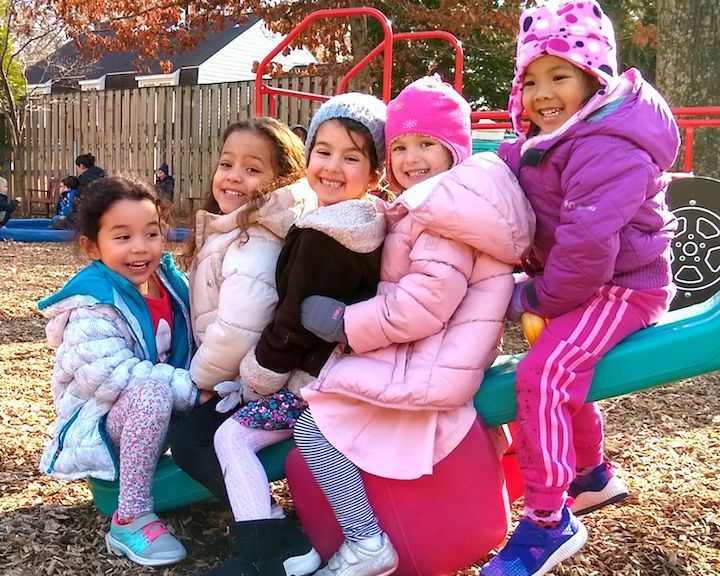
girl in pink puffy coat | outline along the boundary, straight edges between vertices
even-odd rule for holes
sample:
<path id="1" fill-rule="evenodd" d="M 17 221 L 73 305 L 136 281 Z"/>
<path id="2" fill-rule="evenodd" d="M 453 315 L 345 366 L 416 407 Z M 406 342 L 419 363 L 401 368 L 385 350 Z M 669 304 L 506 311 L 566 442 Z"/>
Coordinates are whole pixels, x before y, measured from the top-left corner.
<path id="1" fill-rule="evenodd" d="M 348 344 L 337 347 L 316 380 L 302 390 L 309 407 L 295 425 L 295 441 L 331 505 L 345 536 L 345 542 L 319 574 L 391 574 L 399 559 L 386 534 L 382 532 L 363 487 L 359 469 L 386 478 L 411 479 L 427 474 L 463 440 L 477 416 L 471 400 L 497 351 L 504 314 L 513 291 L 512 267 L 529 247 L 534 229 L 534 216 L 513 174 L 494 153 L 471 156 L 470 105 L 450 86 L 436 77 L 425 77 L 407 86 L 388 106 L 386 134 L 388 180 L 402 195 L 393 204 L 382 204 L 389 232 L 385 241 L 377 297 L 349 306 L 322 296 L 309 297 L 303 304 L 303 324 L 324 339 Z"/>

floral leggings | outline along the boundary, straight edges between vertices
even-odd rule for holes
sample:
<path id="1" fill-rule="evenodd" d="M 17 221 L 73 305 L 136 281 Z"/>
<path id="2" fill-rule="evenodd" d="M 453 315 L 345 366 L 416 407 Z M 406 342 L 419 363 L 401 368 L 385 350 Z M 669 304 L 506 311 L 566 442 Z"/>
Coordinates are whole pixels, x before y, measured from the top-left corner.
<path id="1" fill-rule="evenodd" d="M 166 446 L 166 437 L 172 411 L 173 401 L 172 391 L 167 384 L 156 381 L 148 381 L 125 390 L 119 397 L 108 414 L 106 421 L 106 430 L 115 448 L 119 454 L 120 468 L 118 510 L 117 514 L 120 520 L 132 520 L 143 514 L 153 511 L 153 500 L 151 494 L 152 481 L 157 462 Z"/>

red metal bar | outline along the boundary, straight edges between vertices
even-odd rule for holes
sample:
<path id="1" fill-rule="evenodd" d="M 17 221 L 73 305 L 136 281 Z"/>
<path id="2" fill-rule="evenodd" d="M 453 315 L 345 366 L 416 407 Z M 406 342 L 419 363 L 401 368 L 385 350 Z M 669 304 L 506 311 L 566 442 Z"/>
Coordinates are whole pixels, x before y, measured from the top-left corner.
<path id="1" fill-rule="evenodd" d="M 263 116 L 263 97 L 266 93 L 269 97 L 269 107 L 271 116 L 275 114 L 276 106 L 275 100 L 277 95 L 290 95 L 288 90 L 277 88 L 270 90 L 262 80 L 272 59 L 289 45 L 311 24 L 319 19 L 330 18 L 347 18 L 361 16 L 370 16 L 376 19 L 382 27 L 384 34 L 384 39 L 381 45 L 384 52 L 383 85 L 383 98 L 386 102 L 390 99 L 391 85 L 393 37 L 390 21 L 382 12 L 376 9 L 367 7 L 359 8 L 333 9 L 319 10 L 309 15 L 282 40 L 259 64 L 256 73 L 256 100 L 255 111 L 257 116 Z M 293 96 L 306 99 L 314 99 L 314 94 L 294 91 Z"/>
<path id="2" fill-rule="evenodd" d="M 694 160 L 694 141 L 696 128 L 720 128 L 720 107 L 685 107 L 683 108 L 673 108 L 672 110 L 679 128 L 685 131 L 685 150 L 683 168 L 684 172 L 692 172 Z M 492 130 L 500 129 L 513 130 L 512 126 L 508 119 L 507 111 L 481 111 L 471 113 L 471 129 L 476 130 Z M 490 120 L 493 122 L 479 122 L 482 120 Z M 712 116 L 703 118 L 697 116 Z"/>
<path id="3" fill-rule="evenodd" d="M 462 94 L 463 76 L 463 61 L 464 55 L 461 43 L 454 35 L 444 31 L 421 31 L 419 32 L 397 33 L 393 35 L 393 42 L 402 40 L 409 41 L 424 39 L 440 39 L 447 40 L 451 45 L 455 51 L 455 79 L 454 84 L 457 91 Z M 344 92 L 346 90 L 350 80 L 363 68 L 381 52 L 384 50 L 384 44 L 379 44 L 350 70 L 346 73 L 341 82 L 339 88 L 339 92 Z"/>
<path id="4" fill-rule="evenodd" d="M 687 127 L 685 130 L 686 141 L 685 142 L 685 156 L 683 166 L 683 170 L 686 172 L 692 172 L 693 167 L 694 153 L 694 143 L 695 127 Z"/>
<path id="5" fill-rule="evenodd" d="M 680 116 L 700 116 L 704 115 L 713 116 L 720 116 L 720 106 L 708 106 L 704 107 L 685 107 L 671 108 L 676 118 Z"/>

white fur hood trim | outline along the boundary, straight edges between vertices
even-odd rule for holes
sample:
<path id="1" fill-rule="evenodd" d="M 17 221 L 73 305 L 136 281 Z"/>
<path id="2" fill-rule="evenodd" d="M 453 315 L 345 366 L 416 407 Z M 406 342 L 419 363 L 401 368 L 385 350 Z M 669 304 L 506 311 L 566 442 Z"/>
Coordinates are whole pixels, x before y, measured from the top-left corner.
<path id="1" fill-rule="evenodd" d="M 386 232 L 386 225 L 384 216 L 376 207 L 376 199 L 368 194 L 362 198 L 353 200 L 348 200 L 327 206 L 322 206 L 303 215 L 294 223 L 297 228 L 313 229 L 323 233 L 332 238 L 350 250 L 359 253 L 370 253 L 382 245 Z"/>
<path id="2" fill-rule="evenodd" d="M 308 183 L 306 179 L 302 179 L 292 184 L 278 189 L 268 195 L 267 202 L 254 213 L 249 224 L 259 224 L 280 238 L 284 238 L 296 218 L 306 211 L 314 209 L 317 205 L 317 196 Z M 203 210 L 199 210 L 196 215 L 196 241 L 198 246 L 202 246 L 207 237 L 216 233 L 225 233 L 237 230 L 239 216 L 246 208 L 242 206 L 229 214 L 213 214 Z"/>

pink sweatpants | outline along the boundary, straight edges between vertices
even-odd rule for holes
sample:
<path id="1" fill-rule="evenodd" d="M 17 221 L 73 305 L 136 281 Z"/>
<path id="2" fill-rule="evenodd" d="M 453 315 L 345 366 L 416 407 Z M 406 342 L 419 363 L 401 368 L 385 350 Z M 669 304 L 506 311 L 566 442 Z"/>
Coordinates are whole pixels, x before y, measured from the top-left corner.
<path id="1" fill-rule="evenodd" d="M 674 292 L 672 288 L 649 290 L 635 290 L 607 285 L 583 306 L 552 319 L 540 337 L 518 367 L 516 381 L 518 409 L 517 430 L 517 452 L 526 487 L 525 507 L 536 510 L 560 510 L 565 504 L 567 488 L 574 478 L 576 468 L 594 467 L 603 461 L 603 419 L 597 403 L 585 404 L 596 364 L 614 346 L 628 335 L 657 321 L 667 308 Z"/>

